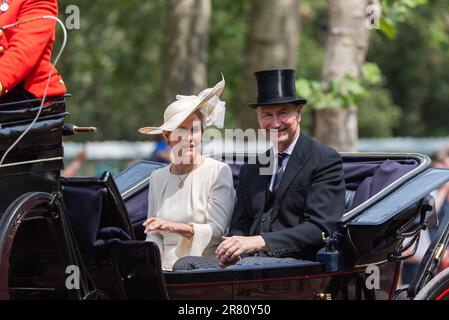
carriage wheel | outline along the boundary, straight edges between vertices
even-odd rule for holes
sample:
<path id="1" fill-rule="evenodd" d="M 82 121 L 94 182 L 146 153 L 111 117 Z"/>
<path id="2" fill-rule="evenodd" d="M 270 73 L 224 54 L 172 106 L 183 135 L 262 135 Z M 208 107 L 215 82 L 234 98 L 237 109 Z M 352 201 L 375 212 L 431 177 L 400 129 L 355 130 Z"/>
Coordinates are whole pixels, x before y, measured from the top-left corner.
<path id="1" fill-rule="evenodd" d="M 414 300 L 449 300 L 449 268 L 438 274 L 420 290 Z"/>
<path id="2" fill-rule="evenodd" d="M 67 226 L 63 206 L 56 196 L 48 193 L 34 192 L 22 195 L 13 202 L 4 213 L 0 220 L 0 300 L 6 300 L 23 297 L 32 299 L 41 297 L 48 298 L 58 298 L 57 294 L 62 295 L 66 298 L 73 297 L 71 293 L 66 291 L 65 283 L 60 283 L 65 277 L 65 266 L 76 261 L 73 254 L 70 237 L 65 230 Z"/>

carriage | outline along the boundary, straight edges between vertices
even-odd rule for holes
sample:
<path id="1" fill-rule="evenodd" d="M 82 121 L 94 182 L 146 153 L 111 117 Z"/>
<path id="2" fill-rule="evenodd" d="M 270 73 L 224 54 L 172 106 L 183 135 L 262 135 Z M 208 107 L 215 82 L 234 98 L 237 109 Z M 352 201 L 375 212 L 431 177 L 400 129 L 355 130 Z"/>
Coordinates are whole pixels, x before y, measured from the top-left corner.
<path id="1" fill-rule="evenodd" d="M 141 161 L 116 176 L 106 172 L 99 177 L 64 178 L 59 175 L 63 165 L 62 137 L 79 131 L 75 126 L 65 125 L 65 97 L 51 99 L 44 107 L 37 121 L 0 167 L 0 299 L 66 299 L 89 300 L 112 299 L 294 299 L 344 300 L 405 299 L 449 299 L 449 270 L 436 274 L 449 238 L 449 216 L 439 220 L 435 213 L 432 192 L 449 180 L 449 170 L 430 169 L 430 160 L 426 155 L 379 153 L 342 153 L 346 186 L 346 208 L 335 233 L 322 241 L 326 244 L 317 254 L 313 261 L 301 260 L 272 265 L 248 266 L 236 266 L 220 269 L 167 272 L 162 270 L 158 248 L 154 243 L 145 242 L 142 224 L 146 217 L 147 199 L 151 172 L 164 165 L 159 163 Z M 0 151 L 1 155 L 22 134 L 38 114 L 40 100 L 31 100 L 0 105 Z M 397 287 L 402 262 L 415 253 L 422 230 L 429 227 L 435 230 L 435 236 L 420 264 L 418 274 L 408 286 Z M 239 169 L 252 156 L 248 154 L 217 154 L 211 156 L 230 165 L 237 186 Z"/>

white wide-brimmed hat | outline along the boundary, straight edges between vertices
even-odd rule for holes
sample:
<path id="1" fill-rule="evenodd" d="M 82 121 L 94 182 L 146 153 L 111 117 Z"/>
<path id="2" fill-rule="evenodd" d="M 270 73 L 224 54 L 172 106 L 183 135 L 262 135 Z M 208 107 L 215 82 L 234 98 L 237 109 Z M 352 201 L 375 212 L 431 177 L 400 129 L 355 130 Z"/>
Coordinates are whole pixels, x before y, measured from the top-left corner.
<path id="1" fill-rule="evenodd" d="M 199 110 L 205 115 L 206 126 L 213 125 L 217 126 L 219 128 L 223 128 L 225 109 L 225 102 L 221 101 L 219 97 L 223 91 L 225 86 L 225 78 L 212 88 L 209 88 L 203 91 L 198 95 L 186 96 L 178 95 L 175 102 L 174 102 L 168 106 L 164 113 L 164 123 L 158 127 L 146 127 L 139 129 L 139 133 L 152 135 L 161 134 L 165 131 L 171 132 L 177 129 L 190 115 Z"/>

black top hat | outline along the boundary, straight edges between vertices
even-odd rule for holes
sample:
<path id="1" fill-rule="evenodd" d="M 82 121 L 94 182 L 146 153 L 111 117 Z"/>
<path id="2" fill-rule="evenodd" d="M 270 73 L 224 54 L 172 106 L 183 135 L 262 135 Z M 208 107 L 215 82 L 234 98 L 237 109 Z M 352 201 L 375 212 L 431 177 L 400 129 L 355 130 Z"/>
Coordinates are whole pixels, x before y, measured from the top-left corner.
<path id="1" fill-rule="evenodd" d="M 258 95 L 257 102 L 248 104 L 250 107 L 255 108 L 262 106 L 280 104 L 287 104 L 289 103 L 306 105 L 307 100 L 297 96 L 295 83 L 296 79 L 296 71 L 292 69 L 277 69 L 275 70 L 268 70 L 260 71 L 255 73 L 257 80 Z"/>

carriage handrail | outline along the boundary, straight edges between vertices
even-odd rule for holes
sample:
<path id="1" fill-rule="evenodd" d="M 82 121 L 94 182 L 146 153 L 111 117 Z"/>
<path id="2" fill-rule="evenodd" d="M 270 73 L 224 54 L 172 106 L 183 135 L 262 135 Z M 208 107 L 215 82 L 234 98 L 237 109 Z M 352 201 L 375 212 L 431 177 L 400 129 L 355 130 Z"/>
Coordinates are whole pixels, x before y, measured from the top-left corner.
<path id="1" fill-rule="evenodd" d="M 68 136 L 73 135 L 79 133 L 95 133 L 97 132 L 97 128 L 95 127 L 81 127 L 71 124 L 64 124 L 62 134 L 64 136 Z"/>

